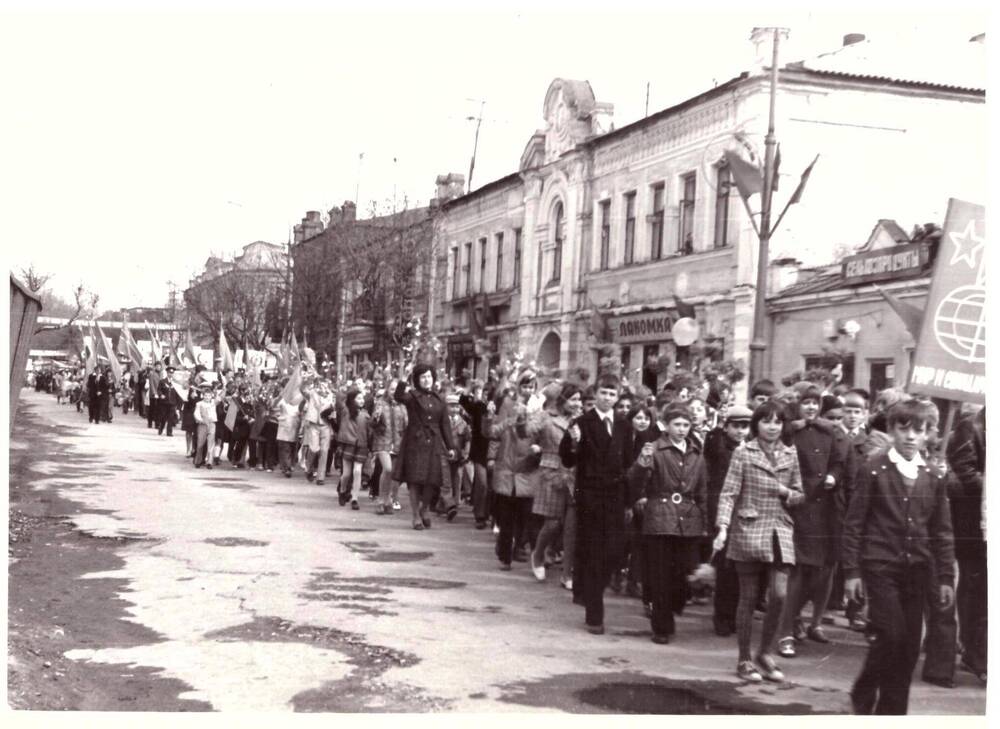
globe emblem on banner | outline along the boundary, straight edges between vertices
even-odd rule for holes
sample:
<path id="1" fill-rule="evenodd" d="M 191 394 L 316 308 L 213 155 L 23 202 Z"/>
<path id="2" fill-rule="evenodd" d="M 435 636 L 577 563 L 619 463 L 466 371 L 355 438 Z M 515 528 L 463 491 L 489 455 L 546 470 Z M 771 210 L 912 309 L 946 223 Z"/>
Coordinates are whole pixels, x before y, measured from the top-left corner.
<path id="1" fill-rule="evenodd" d="M 950 292 L 940 303 L 935 314 L 934 325 L 934 332 L 939 345 L 952 356 L 969 363 L 985 363 L 986 353 L 986 313 L 985 288 L 977 286 L 962 286 Z"/>

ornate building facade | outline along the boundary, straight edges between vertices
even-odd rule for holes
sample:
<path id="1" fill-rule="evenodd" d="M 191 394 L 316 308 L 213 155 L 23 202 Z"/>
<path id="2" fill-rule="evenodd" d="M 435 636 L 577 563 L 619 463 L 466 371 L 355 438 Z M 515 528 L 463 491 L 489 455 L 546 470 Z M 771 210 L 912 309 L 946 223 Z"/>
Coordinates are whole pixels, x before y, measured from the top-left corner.
<path id="1" fill-rule="evenodd" d="M 596 368 L 590 320 L 595 309 L 605 315 L 632 380 L 643 377 L 643 364 L 675 350 L 670 326 L 677 316 L 675 296 L 694 306 L 701 340 L 726 359 L 749 360 L 758 239 L 723 158 L 728 149 L 759 163 L 768 120 L 770 31 L 754 29 L 752 69 L 690 99 L 616 130 L 611 123 L 612 105 L 598 102 L 588 82 L 557 79 L 550 84 L 542 106 L 545 128 L 530 136 L 517 171 L 443 205 L 436 248 L 440 304 L 432 306 L 434 330 L 447 340 L 449 370 L 483 372 L 487 363 L 515 350 L 548 369 Z M 834 53 L 780 67 L 777 107 L 782 159 L 775 203 L 779 212 L 814 155 L 821 155 L 800 203 L 793 206 L 772 240 L 772 259 L 790 256 L 827 262 L 839 241 L 858 241 L 877 216 L 868 210 L 899 210 L 895 217 L 917 223 L 943 209 L 950 194 L 976 200 L 974 189 L 985 191 L 985 165 L 960 167 L 986 143 L 985 83 L 976 73 L 982 47 L 962 49 L 966 62 L 948 77 L 893 61 L 893 68 L 864 37 L 850 36 Z M 929 164 L 936 172 L 917 185 L 911 176 Z M 759 196 L 750 198 L 752 213 L 759 211 Z"/>

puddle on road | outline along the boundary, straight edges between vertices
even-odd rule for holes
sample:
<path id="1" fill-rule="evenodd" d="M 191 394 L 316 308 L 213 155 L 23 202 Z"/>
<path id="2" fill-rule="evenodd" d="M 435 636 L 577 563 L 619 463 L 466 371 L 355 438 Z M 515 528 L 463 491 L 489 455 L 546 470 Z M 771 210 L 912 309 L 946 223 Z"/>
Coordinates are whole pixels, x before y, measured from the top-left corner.
<path id="1" fill-rule="evenodd" d="M 421 662 L 417 655 L 365 642 L 364 636 L 330 628 L 297 624 L 274 617 L 259 617 L 251 622 L 207 634 L 208 639 L 227 641 L 297 642 L 343 653 L 354 670 L 341 680 L 328 682 L 320 687 L 301 692 L 292 698 L 291 705 L 295 712 L 415 712 L 438 711 L 449 708 L 449 702 L 426 694 L 421 690 L 402 684 L 388 684 L 379 679 L 389 668 L 410 667 Z"/>
<path id="2" fill-rule="evenodd" d="M 245 491 L 250 490 L 256 490 L 257 487 L 236 480 L 232 481 L 225 481 L 207 480 L 202 482 L 204 484 L 214 488 L 221 488 Z"/>
<path id="3" fill-rule="evenodd" d="M 366 556 L 367 561 L 387 563 L 392 562 L 400 563 L 420 561 L 426 560 L 433 556 L 433 552 L 410 552 L 382 551 Z"/>
<path id="4" fill-rule="evenodd" d="M 621 672 L 602 676 L 590 674 L 565 674 L 537 681 L 508 684 L 499 687 L 503 692 L 499 700 L 524 706 L 553 707 L 554 701 L 560 709 L 573 713 L 588 713 L 710 715 L 799 715 L 815 713 L 810 705 L 799 703 L 775 704 L 755 701 L 753 696 L 740 693 L 743 684 L 715 681 L 674 680 L 649 676 L 636 672 Z"/>
<path id="5" fill-rule="evenodd" d="M 222 538 L 213 538 L 205 539 L 204 542 L 218 546 L 224 547 L 239 546 L 267 546 L 270 542 L 234 537 L 226 537 Z"/>

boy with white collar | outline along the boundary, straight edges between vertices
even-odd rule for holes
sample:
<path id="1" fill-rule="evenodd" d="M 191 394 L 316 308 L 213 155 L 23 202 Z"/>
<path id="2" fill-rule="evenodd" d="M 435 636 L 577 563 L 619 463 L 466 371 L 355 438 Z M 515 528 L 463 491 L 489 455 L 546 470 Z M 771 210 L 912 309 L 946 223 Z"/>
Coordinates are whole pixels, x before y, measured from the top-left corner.
<path id="1" fill-rule="evenodd" d="M 887 421 L 893 445 L 888 452 L 872 457 L 860 470 L 845 520 L 843 540 L 843 558 L 846 594 L 856 600 L 868 595 L 870 630 L 875 635 L 864 666 L 850 693 L 855 714 L 906 715 L 912 673 L 919 657 L 927 589 L 936 591 L 934 602 L 943 610 L 950 608 L 954 599 L 954 545 L 946 478 L 928 468 L 920 454 L 928 434 L 928 413 L 917 401 L 896 403 L 889 411 Z"/>

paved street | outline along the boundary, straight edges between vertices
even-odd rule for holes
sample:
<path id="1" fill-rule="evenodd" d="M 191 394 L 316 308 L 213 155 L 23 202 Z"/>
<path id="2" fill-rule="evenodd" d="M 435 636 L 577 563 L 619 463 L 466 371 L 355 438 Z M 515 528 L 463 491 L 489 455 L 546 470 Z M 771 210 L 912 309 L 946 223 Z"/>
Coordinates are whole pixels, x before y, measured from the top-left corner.
<path id="1" fill-rule="evenodd" d="M 583 612 L 551 574 L 548 584 L 537 584 L 524 563 L 505 573 L 498 571 L 490 531 L 474 531 L 468 506 L 451 525 L 439 519 L 430 531 L 412 531 L 406 512 L 376 517 L 366 498 L 359 513 L 337 506 L 333 479 L 320 488 L 302 478 L 221 468 L 195 471 L 183 457 L 183 433 L 159 438 L 132 414 L 109 425 L 88 425 L 86 417 L 49 396 L 24 389 L 21 396 L 22 417 L 11 441 L 12 481 L 20 477 L 14 462 L 21 462 L 33 494 L 52 506 L 47 518 L 69 515 L 73 529 L 59 523 L 64 546 L 59 561 L 68 570 L 88 548 L 77 531 L 105 550 L 112 566 L 71 576 L 80 596 L 71 611 L 93 611 L 86 643 L 57 614 L 68 605 L 38 604 L 36 616 L 14 600 L 22 584 L 40 569 L 33 561 L 45 546 L 40 541 L 10 565 L 11 634 L 21 631 L 18 621 L 49 620 L 64 634 L 56 667 L 161 681 L 162 709 L 341 711 L 534 711 L 686 713 L 826 713 L 846 711 L 846 691 L 863 658 L 863 639 L 836 625 L 831 646 L 807 645 L 799 658 L 783 662 L 789 681 L 786 685 L 746 686 L 735 679 L 736 639 L 714 636 L 707 607 L 695 606 L 679 619 L 677 639 L 668 646 L 654 645 L 639 600 L 609 596 L 606 636 L 592 636 L 583 631 Z M 932 714 L 983 713 L 986 695 L 970 675 L 957 673 L 958 688 L 946 690 L 915 682 L 910 712 Z M 125 709 L 112 679 L 85 707 L 96 710 Z M 32 669 L 21 660 L 10 671 Z M 104 599 L 92 599 L 104 587 L 110 588 Z"/>

